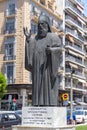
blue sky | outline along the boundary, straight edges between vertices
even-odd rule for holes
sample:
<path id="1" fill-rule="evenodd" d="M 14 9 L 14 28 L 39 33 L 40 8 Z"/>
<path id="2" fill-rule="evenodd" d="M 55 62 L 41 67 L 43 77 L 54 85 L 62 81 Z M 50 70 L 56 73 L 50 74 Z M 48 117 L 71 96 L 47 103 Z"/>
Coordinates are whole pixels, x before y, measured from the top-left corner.
<path id="1" fill-rule="evenodd" d="M 84 9 L 85 12 L 86 17 L 87 15 L 87 0 L 82 0 L 82 2 L 84 3 L 85 11 Z"/>

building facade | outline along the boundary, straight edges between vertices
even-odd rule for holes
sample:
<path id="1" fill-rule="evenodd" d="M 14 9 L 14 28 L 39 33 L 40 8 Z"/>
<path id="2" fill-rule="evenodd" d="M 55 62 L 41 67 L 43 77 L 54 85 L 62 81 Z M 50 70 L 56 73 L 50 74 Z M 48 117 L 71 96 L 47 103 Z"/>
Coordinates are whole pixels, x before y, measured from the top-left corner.
<path id="1" fill-rule="evenodd" d="M 65 31 L 65 34 L 63 44 L 65 46 L 64 65 L 65 68 L 64 73 L 65 84 L 64 85 L 65 89 L 69 94 L 69 100 L 71 95 L 70 96 L 71 86 L 73 91 L 73 101 L 77 103 L 77 104 L 81 102 L 81 104 L 85 104 L 84 101 L 84 99 L 87 99 L 87 95 L 86 97 L 87 91 L 86 81 L 85 72 L 85 50 L 84 41 L 85 43 L 84 34 L 84 29 L 86 22 L 85 24 L 84 9 L 84 5 L 81 1 L 77 0 L 63 0 L 64 4 L 63 2 L 64 7 L 63 10 L 64 10 L 63 15 L 63 27 Z M 72 86 L 71 85 L 71 78 L 72 80 Z"/>
<path id="2" fill-rule="evenodd" d="M 62 21 L 63 23 L 62 16 L 58 11 L 57 13 L 57 8 L 58 8 L 55 4 L 54 0 L 0 0 L 0 19 L 1 17 L 0 24 L 0 71 L 5 74 L 6 78 L 7 78 L 8 84 L 7 88 L 8 90 L 7 94 L 3 97 L 2 104 L 3 107 L 6 106 L 8 107 L 5 109 L 9 109 L 9 108 L 8 104 L 14 99 L 12 98 L 16 98 L 17 102 L 20 108 L 23 105 L 27 105 L 26 102 L 29 104 L 30 102 L 31 104 L 32 86 L 31 73 L 30 73 L 26 70 L 25 69 L 25 63 L 24 59 L 25 55 L 25 37 L 23 33 L 23 27 L 28 27 L 29 31 L 31 29 L 33 35 L 35 35 L 37 31 L 37 26 L 38 18 L 40 14 L 44 13 L 50 17 L 51 19 L 51 24 L 53 32 L 55 32 L 59 35 L 63 35 L 62 28 Z"/>

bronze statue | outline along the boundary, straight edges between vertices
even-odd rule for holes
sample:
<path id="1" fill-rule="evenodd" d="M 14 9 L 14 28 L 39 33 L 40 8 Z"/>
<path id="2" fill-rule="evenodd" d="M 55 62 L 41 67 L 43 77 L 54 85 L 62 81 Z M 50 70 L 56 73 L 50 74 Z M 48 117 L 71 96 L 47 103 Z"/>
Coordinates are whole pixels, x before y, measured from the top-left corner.
<path id="1" fill-rule="evenodd" d="M 35 106 L 57 106 L 58 102 L 58 83 L 57 79 L 58 61 L 59 52 L 60 52 L 59 48 L 61 45 L 62 44 L 61 39 L 57 34 L 51 32 L 50 21 L 49 17 L 45 15 L 41 15 L 39 18 L 38 23 L 38 32 L 36 36 L 32 38 L 31 36 L 31 32 L 32 31 L 28 32 L 27 28 L 24 28 L 24 33 L 26 37 L 25 50 L 25 68 L 32 73 L 32 105 Z"/>

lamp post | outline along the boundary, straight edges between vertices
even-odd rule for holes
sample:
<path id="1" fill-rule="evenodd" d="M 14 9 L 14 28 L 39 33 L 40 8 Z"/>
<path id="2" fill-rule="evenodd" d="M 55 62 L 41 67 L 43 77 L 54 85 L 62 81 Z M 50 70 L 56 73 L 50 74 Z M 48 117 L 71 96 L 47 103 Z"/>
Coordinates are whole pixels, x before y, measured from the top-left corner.
<path id="1" fill-rule="evenodd" d="M 75 73 L 75 70 L 74 69 L 70 67 L 71 71 L 71 83 L 70 96 L 71 94 L 70 99 L 71 103 L 70 104 L 70 115 L 71 125 L 73 122 L 73 113 L 72 115 L 73 111 L 73 73 Z"/>
<path id="2" fill-rule="evenodd" d="M 72 86 L 73 88 L 72 84 L 73 80 L 72 73 L 71 74 L 71 84 L 70 95 L 71 95 L 70 98 L 71 103 L 70 104 L 70 117 L 71 123 L 72 125 L 73 118 L 72 117 L 73 105 L 72 103 L 73 99 L 73 91 Z"/>

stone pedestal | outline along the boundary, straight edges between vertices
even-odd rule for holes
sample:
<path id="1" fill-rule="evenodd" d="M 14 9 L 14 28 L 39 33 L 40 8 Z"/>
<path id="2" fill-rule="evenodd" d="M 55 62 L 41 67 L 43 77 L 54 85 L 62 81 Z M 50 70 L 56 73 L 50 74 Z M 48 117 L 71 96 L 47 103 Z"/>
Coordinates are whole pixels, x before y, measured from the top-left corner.
<path id="1" fill-rule="evenodd" d="M 36 127 L 22 126 L 12 126 L 12 130 L 75 130 L 75 126 L 70 126 L 72 125 L 68 126 L 62 126 L 64 127 L 60 126 L 62 127 L 53 128 L 49 128 L 43 127 L 45 128 L 41 127 Z"/>
<path id="2" fill-rule="evenodd" d="M 22 112 L 22 125 L 16 126 L 12 126 L 12 130 L 75 130 L 75 126 L 72 125 L 68 126 L 67 127 L 67 123 L 66 108 L 64 107 L 23 107 Z"/>

